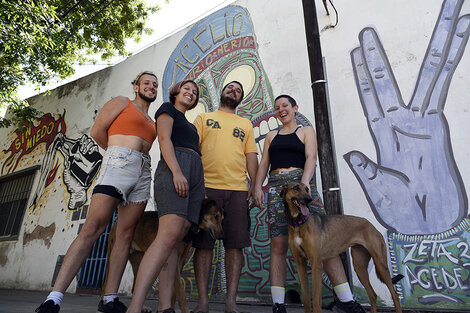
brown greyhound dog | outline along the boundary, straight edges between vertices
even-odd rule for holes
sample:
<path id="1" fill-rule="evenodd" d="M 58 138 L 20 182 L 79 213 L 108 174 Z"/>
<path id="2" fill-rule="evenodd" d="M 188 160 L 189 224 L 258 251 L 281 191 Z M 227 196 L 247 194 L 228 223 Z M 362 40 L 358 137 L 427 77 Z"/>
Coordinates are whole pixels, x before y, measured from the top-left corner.
<path id="1" fill-rule="evenodd" d="M 336 256 L 350 248 L 353 261 L 354 268 L 360 281 L 365 288 L 369 298 L 372 313 L 377 313 L 377 296 L 369 282 L 368 267 L 371 256 L 374 262 L 377 275 L 381 281 L 387 285 L 393 300 L 396 312 L 402 313 L 400 303 L 391 278 L 387 263 L 387 254 L 385 242 L 379 231 L 367 220 L 359 217 L 343 215 L 330 215 L 310 214 L 307 206 L 312 200 L 307 186 L 299 182 L 292 182 L 282 188 L 281 195 L 284 201 L 285 212 L 289 227 L 288 240 L 290 249 L 297 266 L 305 312 L 311 312 L 307 271 L 307 259 L 309 260 L 312 270 L 312 292 L 313 308 L 315 313 L 322 313 L 321 302 L 321 281 L 322 261 Z"/>
<path id="2" fill-rule="evenodd" d="M 178 269 L 174 284 L 173 300 L 172 307 L 174 307 L 175 301 L 175 296 L 178 301 L 179 306 L 182 313 L 189 313 L 184 290 L 181 281 L 181 273 L 187 256 L 191 248 L 192 239 L 195 233 L 202 229 L 208 232 L 214 239 L 218 239 L 223 232 L 222 227 L 223 213 L 221 209 L 213 199 L 204 199 L 202 203 L 198 228 L 189 230 L 178 252 Z M 135 285 L 135 281 L 140 263 L 145 252 L 148 248 L 155 238 L 158 230 L 158 213 L 154 211 L 145 211 L 142 215 L 137 224 L 135 230 L 129 253 L 129 261 L 131 265 L 134 276 L 133 290 Z M 116 230 L 116 223 L 110 231 L 108 239 L 108 256 L 110 255 L 115 242 Z M 108 273 L 108 267 L 107 267 L 105 280 L 102 289 L 102 297 L 104 292 L 107 281 Z M 152 312 L 150 308 L 144 307 L 143 312 Z"/>

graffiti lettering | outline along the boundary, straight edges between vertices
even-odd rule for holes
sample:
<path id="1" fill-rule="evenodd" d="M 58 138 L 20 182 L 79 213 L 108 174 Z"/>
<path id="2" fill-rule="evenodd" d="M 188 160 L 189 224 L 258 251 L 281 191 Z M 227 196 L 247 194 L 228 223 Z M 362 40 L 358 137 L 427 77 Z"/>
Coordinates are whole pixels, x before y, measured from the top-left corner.
<path id="1" fill-rule="evenodd" d="M 203 67 L 197 66 L 192 70 L 197 72 L 191 74 L 193 78 L 205 68 L 222 56 L 242 46 L 247 47 L 251 47 L 254 41 L 252 37 L 245 37 L 244 41 L 235 40 L 226 43 L 208 55 L 201 61 L 200 53 L 194 52 L 198 50 L 203 54 L 210 50 L 213 46 L 221 42 L 226 38 L 242 36 L 245 29 L 245 15 L 240 12 L 236 14 L 231 19 L 228 11 L 224 16 L 224 20 L 215 20 L 199 28 L 192 37 L 190 41 L 184 42 L 179 50 L 181 57 L 174 58 L 173 77 L 176 79 L 179 70 L 185 73 L 198 62 L 204 63 Z M 188 51 L 193 51 L 194 55 L 189 55 Z M 183 60 L 189 63 L 189 64 L 182 62 Z"/>
<path id="2" fill-rule="evenodd" d="M 10 154 L 2 166 L 2 173 L 10 173 L 15 170 L 19 162 L 23 156 L 32 152 L 39 144 L 44 143 L 46 144 L 46 149 L 50 146 L 58 132 L 65 133 L 66 129 L 64 115 L 59 115 L 57 120 L 49 113 L 48 113 L 39 118 L 39 125 L 35 126 L 33 123 L 29 123 L 24 131 L 21 132 L 19 129 L 15 130 L 17 137 L 13 141 L 8 149 L 2 151 Z"/>
<path id="3" fill-rule="evenodd" d="M 404 245 L 403 247 L 407 253 L 403 261 L 404 262 L 411 262 L 415 263 L 422 264 L 429 262 L 430 260 L 444 257 L 448 260 L 455 264 L 459 264 L 459 258 L 458 251 L 448 251 L 445 245 L 455 241 L 455 239 L 449 239 L 437 241 L 425 240 L 421 242 L 408 245 Z M 465 242 L 460 242 L 458 247 L 466 247 L 465 251 L 469 250 L 468 249 L 468 244 Z M 463 254 L 464 256 L 469 257 L 467 255 Z"/>
<path id="4" fill-rule="evenodd" d="M 424 289 L 433 291 L 446 289 L 452 291 L 458 289 L 465 290 L 469 289 L 468 282 L 464 282 L 465 279 L 462 274 L 462 271 L 466 271 L 465 269 L 460 267 L 448 268 L 443 266 L 435 267 L 424 267 L 424 266 L 413 268 L 405 265 L 405 271 L 406 277 L 412 289 L 417 285 Z"/>
<path id="5" fill-rule="evenodd" d="M 187 79 L 194 79 L 202 72 L 207 68 L 219 60 L 219 59 L 235 50 L 247 48 L 255 49 L 255 42 L 252 36 L 234 39 L 222 45 L 215 49 L 211 52 L 203 59 L 199 63 L 193 67 L 189 74 L 188 73 Z M 175 65 L 174 75 L 176 75 L 176 66 L 184 70 L 185 73 L 188 70 L 182 67 L 184 66 L 188 67 L 189 65 L 180 62 Z"/>
<path id="6" fill-rule="evenodd" d="M 418 237 L 389 233 L 389 242 L 392 248 L 391 250 L 392 268 L 396 266 L 394 274 L 402 273 L 405 277 L 396 290 L 412 303 L 413 299 L 417 299 L 422 304 L 434 304 L 440 302 L 443 306 L 461 304 L 465 303 L 470 287 L 470 219 L 466 218 L 457 227 L 447 232 L 430 236 L 424 236 Z"/>

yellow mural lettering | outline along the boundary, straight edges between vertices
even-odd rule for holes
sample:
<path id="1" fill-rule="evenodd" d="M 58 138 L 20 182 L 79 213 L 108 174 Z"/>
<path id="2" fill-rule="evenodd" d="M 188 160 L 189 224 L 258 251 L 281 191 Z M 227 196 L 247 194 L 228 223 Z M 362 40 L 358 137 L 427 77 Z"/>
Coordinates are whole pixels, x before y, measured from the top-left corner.
<path id="1" fill-rule="evenodd" d="M 191 70 L 192 65 L 187 64 L 179 61 L 179 58 L 176 58 L 175 61 L 174 73 L 173 77 L 176 78 L 176 76 L 178 68 L 179 68 L 185 72 L 186 74 L 190 68 Z M 176 81 L 172 82 L 175 83 Z"/>
<path id="2" fill-rule="evenodd" d="M 180 51 L 184 59 L 190 63 L 193 64 L 199 60 L 200 55 L 196 53 L 195 57 L 192 61 L 185 53 L 185 48 L 189 47 L 189 43 L 187 41 L 182 47 Z"/>
<path id="3" fill-rule="evenodd" d="M 225 53 L 230 52 L 229 43 L 230 42 L 226 42 L 225 44 L 224 42 L 223 48 Z"/>
<path id="4" fill-rule="evenodd" d="M 208 54 L 205 59 L 206 66 L 208 66 L 212 63 L 213 59 L 212 54 Z"/>
<path id="5" fill-rule="evenodd" d="M 15 146 L 16 150 L 19 150 L 21 146 L 21 143 L 19 139 L 17 138 L 15 141 Z"/>
<path id="6" fill-rule="evenodd" d="M 225 34 L 222 33 L 222 34 L 216 37 L 216 35 L 214 33 L 213 25 L 212 23 L 210 24 L 209 25 L 211 32 L 212 40 L 214 44 L 215 44 L 221 41 L 225 38 Z"/>
<path id="7" fill-rule="evenodd" d="M 231 45 L 231 49 L 235 49 L 238 48 L 238 40 L 232 40 L 230 41 Z"/>
<path id="8" fill-rule="evenodd" d="M 197 32 L 193 38 L 193 42 L 198 46 L 200 50 L 204 53 L 211 47 L 211 44 L 209 42 L 208 44 L 204 46 L 198 41 L 200 36 L 207 28 L 207 26 L 204 26 Z"/>
<path id="9" fill-rule="evenodd" d="M 236 36 L 240 35 L 242 28 L 243 30 L 244 24 L 244 15 L 242 13 L 238 13 L 238 14 L 234 16 L 233 21 L 233 28 L 232 33 L 235 37 Z M 237 21 L 240 17 L 241 19 L 241 24 L 237 32 L 235 29 Z"/>
<path id="10" fill-rule="evenodd" d="M 202 68 L 200 64 L 197 65 L 192 69 L 190 74 L 189 77 L 190 79 L 194 79 L 202 70 Z"/>
<path id="11" fill-rule="evenodd" d="M 40 130 L 38 130 L 34 136 L 34 140 L 35 139 L 34 141 L 33 139 L 34 145 L 38 142 L 39 142 L 41 134 Z"/>
<path id="12" fill-rule="evenodd" d="M 29 138 L 27 138 L 26 145 L 26 150 L 30 149 L 31 147 L 32 149 L 33 143 L 33 138 L 31 137 Z"/>
<path id="13" fill-rule="evenodd" d="M 227 17 L 229 16 L 229 12 L 227 12 L 224 14 L 225 20 L 225 29 L 227 38 L 231 36 L 230 30 L 228 22 L 228 18 Z"/>
<path id="14" fill-rule="evenodd" d="M 49 136 L 52 132 L 54 128 L 54 122 L 50 122 L 49 125 L 48 130 L 47 128 L 47 133 Z"/>
<path id="15" fill-rule="evenodd" d="M 217 49 L 217 54 L 219 55 L 223 55 L 223 46 L 219 46 Z"/>

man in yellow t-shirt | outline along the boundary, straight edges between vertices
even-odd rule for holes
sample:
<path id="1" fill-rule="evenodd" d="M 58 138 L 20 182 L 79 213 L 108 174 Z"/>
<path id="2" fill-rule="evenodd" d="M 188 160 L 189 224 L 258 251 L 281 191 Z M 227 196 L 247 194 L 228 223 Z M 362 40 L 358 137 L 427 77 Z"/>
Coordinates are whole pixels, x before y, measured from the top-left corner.
<path id="1" fill-rule="evenodd" d="M 215 112 L 199 114 L 194 123 L 199 133 L 206 192 L 207 196 L 215 200 L 224 211 L 224 218 L 223 225 L 224 229 L 225 269 L 227 281 L 227 297 L 225 305 L 225 312 L 239 312 L 235 301 L 243 260 L 242 248 L 250 246 L 250 218 L 248 208 L 248 201 L 251 196 L 258 166 L 257 152 L 252 125 L 250 121 L 235 114 L 235 109 L 241 102 L 243 98 L 243 87 L 239 82 L 233 81 L 225 86 L 222 90 L 219 109 Z M 196 248 L 194 263 L 199 299 L 194 312 L 209 312 L 208 295 L 208 286 L 212 255 L 215 239 L 202 230 L 194 240 L 192 245 Z M 252 181 L 249 187 L 247 177 L 247 173 Z"/>

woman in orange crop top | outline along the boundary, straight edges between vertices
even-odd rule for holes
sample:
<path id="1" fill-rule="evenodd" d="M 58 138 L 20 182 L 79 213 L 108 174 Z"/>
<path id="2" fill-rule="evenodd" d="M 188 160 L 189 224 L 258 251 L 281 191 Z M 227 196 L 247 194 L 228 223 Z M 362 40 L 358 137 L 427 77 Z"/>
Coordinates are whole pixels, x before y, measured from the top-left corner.
<path id="1" fill-rule="evenodd" d="M 92 128 L 90 134 L 100 147 L 106 150 L 90 203 L 87 219 L 80 233 L 70 246 L 67 252 L 52 291 L 44 302 L 35 311 L 41 313 L 58 312 L 65 291 L 68 287 L 93 247 L 94 242 L 99 238 L 111 219 L 115 208 L 118 207 L 118 217 L 115 243 L 110 257 L 109 270 L 103 298 L 98 305 L 98 311 L 124 313 L 128 309 L 118 300 L 117 293 L 122 275 L 126 265 L 130 246 L 136 224 L 146 206 L 147 201 L 150 197 L 151 173 L 149 151 L 156 136 L 155 124 L 148 114 L 149 105 L 156 99 L 158 83 L 157 77 L 152 72 L 142 72 L 132 83 L 136 98 L 132 101 L 125 97 L 116 97 L 107 102 L 100 111 Z"/>

